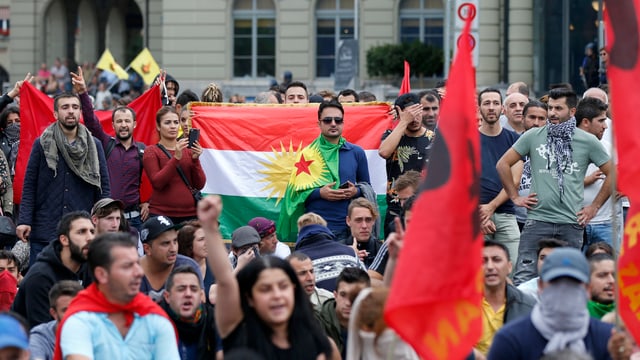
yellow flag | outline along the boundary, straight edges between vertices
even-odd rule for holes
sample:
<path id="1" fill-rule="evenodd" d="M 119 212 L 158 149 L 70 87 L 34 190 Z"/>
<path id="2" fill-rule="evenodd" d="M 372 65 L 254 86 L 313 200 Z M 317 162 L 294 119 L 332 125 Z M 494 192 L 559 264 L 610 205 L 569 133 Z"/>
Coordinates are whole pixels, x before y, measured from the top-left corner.
<path id="1" fill-rule="evenodd" d="M 97 64 L 96 63 L 96 68 L 111 72 L 116 74 L 119 79 L 127 80 L 129 77 L 128 73 L 116 62 L 111 53 L 109 49 L 105 49 Z"/>
<path id="2" fill-rule="evenodd" d="M 148 48 L 143 49 L 129 65 L 130 68 L 134 70 L 142 77 L 144 82 L 149 85 L 153 82 L 156 76 L 160 73 L 160 69 Z"/>

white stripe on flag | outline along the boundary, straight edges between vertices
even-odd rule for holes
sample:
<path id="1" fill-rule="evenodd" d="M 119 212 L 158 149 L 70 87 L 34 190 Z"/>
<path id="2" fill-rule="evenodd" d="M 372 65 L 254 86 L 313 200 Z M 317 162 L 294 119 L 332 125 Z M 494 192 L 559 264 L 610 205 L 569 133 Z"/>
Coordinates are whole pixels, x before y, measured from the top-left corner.
<path id="1" fill-rule="evenodd" d="M 207 178 L 207 182 L 203 190 L 204 193 L 208 193 L 235 196 L 256 197 L 267 198 L 270 194 L 272 189 L 267 189 L 268 183 L 264 181 L 266 176 L 258 171 L 268 170 L 262 163 L 271 163 L 268 157 L 273 158 L 274 154 L 269 152 L 237 151 L 209 149 L 205 149 L 200 159 Z M 386 171 L 385 160 L 380 157 L 377 150 L 364 150 L 368 160 L 369 173 L 372 185 L 377 194 L 386 194 Z"/>

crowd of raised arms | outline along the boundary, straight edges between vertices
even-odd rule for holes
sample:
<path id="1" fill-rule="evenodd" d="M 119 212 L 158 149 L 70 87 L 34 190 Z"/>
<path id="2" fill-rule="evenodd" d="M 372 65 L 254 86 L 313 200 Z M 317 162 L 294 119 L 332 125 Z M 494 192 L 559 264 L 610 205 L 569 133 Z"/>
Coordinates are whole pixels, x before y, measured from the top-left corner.
<path id="1" fill-rule="evenodd" d="M 137 122 L 135 110 L 127 106 L 137 94 L 133 87 L 109 87 L 109 74 L 83 67 L 71 72 L 58 61 L 50 70 L 45 63 L 35 77 L 29 74 L 0 99 L 0 201 L 4 217 L 15 222 L 15 237 L 9 232 L 0 237 L 0 359 L 420 359 L 413 348 L 384 323 L 383 312 L 408 223 L 430 215 L 412 210 L 438 133 L 441 103 L 457 100 L 446 96 L 445 81 L 433 89 L 399 95 L 389 107 L 392 126 L 380 135 L 378 155 L 386 161 L 386 206 L 378 206 L 364 149 L 342 136 L 348 122 L 343 103 L 376 101 L 374 94 L 347 89 L 309 94 L 307 87 L 287 72 L 282 83 L 254 96 L 256 104 L 317 104 L 317 138 L 300 152 L 312 146 L 331 176 L 318 179 L 316 188 L 289 186 L 278 219 L 257 212 L 225 240 L 218 229 L 224 212 L 221 196 L 200 194 L 207 181 L 217 181 L 201 165 L 202 146 L 192 129 L 188 102 L 224 102 L 222 89 L 212 82 L 199 96 L 162 71 L 156 80 L 163 103 L 154 117 L 158 143 L 145 144 L 132 140 Z M 479 220 L 484 237 L 483 264 L 482 337 L 468 352 L 468 359 L 639 359 L 640 350 L 624 329 L 615 328 L 615 258 L 619 250 L 622 225 L 628 200 L 612 190 L 612 125 L 605 77 L 599 87 L 588 88 L 580 99 L 569 84 L 559 84 L 535 99 L 524 82 L 513 83 L 504 91 L 486 87 L 477 93 L 477 116 L 481 156 Z M 19 205 L 13 203 L 13 182 L 20 139 L 20 92 L 26 81 L 52 97 L 54 121 L 34 140 L 25 170 Z M 114 134 L 107 133 L 94 110 L 110 110 Z M 296 243 L 278 240 L 281 225 L 291 229 Z M 235 94 L 228 102 L 244 102 L 244 98 Z M 148 182 L 150 193 L 141 190 Z"/>

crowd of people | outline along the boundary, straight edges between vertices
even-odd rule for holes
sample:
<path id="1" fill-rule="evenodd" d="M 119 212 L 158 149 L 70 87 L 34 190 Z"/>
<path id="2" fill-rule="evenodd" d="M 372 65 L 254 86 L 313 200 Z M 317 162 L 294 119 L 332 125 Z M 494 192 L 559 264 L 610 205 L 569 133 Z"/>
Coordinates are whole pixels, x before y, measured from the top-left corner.
<path id="1" fill-rule="evenodd" d="M 288 78 L 254 97 L 257 103 L 288 104 L 318 103 L 318 137 L 301 152 L 311 149 L 322 158 L 326 173 L 314 188 L 298 183 L 293 172 L 278 220 L 255 214 L 247 224 L 234 230 L 227 245 L 218 228 L 224 210 L 220 196 L 200 194 L 208 179 L 201 163 L 202 145 L 189 137 L 191 115 L 186 106 L 191 101 L 223 102 L 222 90 L 213 82 L 199 96 L 163 72 L 157 79 L 164 105 L 156 113 L 157 145 L 133 141 L 137 115 L 123 100 L 115 108 L 103 107 L 105 84 L 98 82 L 94 95 L 81 67 L 70 73 L 64 92 L 54 95 L 54 122 L 34 141 L 26 170 L 20 207 L 12 203 L 12 180 L 19 137 L 19 109 L 13 106 L 24 82 L 40 82 L 47 70 L 44 64 L 36 79 L 28 75 L 0 100 L 0 190 L 3 214 L 16 220 L 16 239 L 3 240 L 0 252 L 0 310 L 9 311 L 0 315 L 0 358 L 9 353 L 20 359 L 97 359 L 118 358 L 153 359 L 420 359 L 414 349 L 385 324 L 382 314 L 416 196 L 436 138 L 441 102 L 448 101 L 445 82 L 432 89 L 400 95 L 390 107 L 394 125 L 380 136 L 379 156 L 386 160 L 387 185 L 386 208 L 381 211 L 376 202 L 364 149 L 344 138 L 345 113 L 342 103 L 375 101 L 373 94 L 346 89 L 337 93 L 327 90 L 310 95 L 304 83 Z M 526 83 L 517 82 L 508 87 L 504 100 L 502 91 L 489 87 L 478 92 L 478 125 L 481 153 L 479 221 L 484 234 L 483 267 L 482 337 L 469 353 L 468 359 L 583 359 L 630 359 L 638 349 L 625 331 L 599 320 L 614 316 L 615 258 L 619 250 L 624 196 L 611 193 L 611 123 L 606 88 L 589 88 L 580 99 L 567 84 L 552 89 L 540 99 L 531 99 Z M 113 137 L 104 130 L 93 109 L 112 109 Z M 298 237 L 292 248 L 277 238 L 281 226 Z M 148 180 L 153 191 L 145 196 L 140 188 Z"/>

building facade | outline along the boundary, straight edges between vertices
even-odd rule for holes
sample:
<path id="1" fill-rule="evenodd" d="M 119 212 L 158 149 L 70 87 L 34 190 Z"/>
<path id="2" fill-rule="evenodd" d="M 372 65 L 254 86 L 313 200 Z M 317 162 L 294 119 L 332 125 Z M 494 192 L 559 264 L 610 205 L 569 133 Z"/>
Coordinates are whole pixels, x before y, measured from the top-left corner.
<path id="1" fill-rule="evenodd" d="M 366 69 L 366 50 L 373 46 L 389 43 L 418 40 L 444 49 L 453 36 L 454 1 L 440 0 L 75 0 L 0 0 L 0 31 L 3 9 L 10 11 L 11 25 L 9 33 L 0 36 L 0 63 L 14 81 L 22 78 L 26 72 L 34 73 L 43 62 L 50 66 L 56 58 L 70 59 L 70 65 L 96 61 L 104 49 L 108 48 L 124 68 L 144 46 L 149 48 L 159 65 L 180 81 L 182 89 L 191 88 L 197 93 L 212 81 L 222 84 L 226 95 L 233 92 L 249 95 L 265 90 L 272 79 L 281 80 L 284 70 L 292 71 L 294 79 L 308 83 L 312 91 L 332 87 L 338 45 L 341 40 L 358 38 L 357 89 L 368 89 L 384 82 L 368 75 Z M 479 29 L 477 81 L 479 87 L 525 80 L 538 93 L 553 83 L 576 81 L 585 44 L 598 39 L 596 1 L 578 0 L 482 0 L 479 7 Z M 431 86 L 438 78 L 414 82 L 421 87 Z"/>

